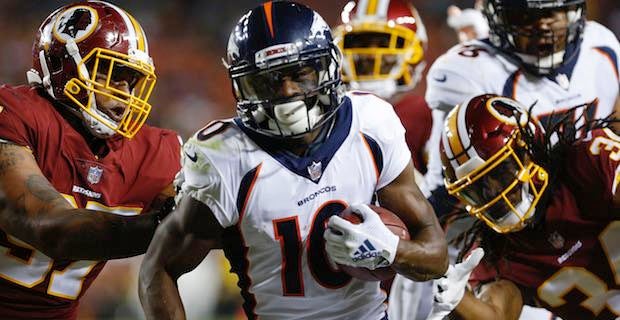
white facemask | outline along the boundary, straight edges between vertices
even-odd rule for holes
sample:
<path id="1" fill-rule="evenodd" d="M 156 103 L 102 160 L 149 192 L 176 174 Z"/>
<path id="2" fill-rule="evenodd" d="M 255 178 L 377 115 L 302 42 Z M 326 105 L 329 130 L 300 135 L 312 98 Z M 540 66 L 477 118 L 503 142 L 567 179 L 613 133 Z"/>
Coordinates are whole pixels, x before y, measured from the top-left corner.
<path id="1" fill-rule="evenodd" d="M 305 101 L 299 100 L 276 105 L 274 107 L 274 114 L 278 123 L 272 119 L 268 120 L 268 125 L 271 130 L 279 134 L 281 129 L 283 135 L 294 135 L 303 133 L 308 131 L 316 125 L 320 119 L 321 113 L 319 106 L 316 105 L 307 111 L 307 107 Z"/>

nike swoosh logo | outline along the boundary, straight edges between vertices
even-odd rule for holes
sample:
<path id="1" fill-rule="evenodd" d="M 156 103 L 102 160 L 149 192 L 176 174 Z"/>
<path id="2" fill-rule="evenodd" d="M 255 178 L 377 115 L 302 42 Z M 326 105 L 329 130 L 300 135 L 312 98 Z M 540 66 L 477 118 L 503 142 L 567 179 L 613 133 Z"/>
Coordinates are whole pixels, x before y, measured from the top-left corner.
<path id="1" fill-rule="evenodd" d="M 185 151 L 185 155 L 193 162 L 197 162 L 198 158 L 196 153 L 193 154 L 193 156 L 186 152 Z"/>
<path id="2" fill-rule="evenodd" d="M 446 82 L 447 78 L 448 77 L 444 74 L 443 76 L 439 78 L 436 77 L 432 78 L 436 81 L 441 82 Z"/>

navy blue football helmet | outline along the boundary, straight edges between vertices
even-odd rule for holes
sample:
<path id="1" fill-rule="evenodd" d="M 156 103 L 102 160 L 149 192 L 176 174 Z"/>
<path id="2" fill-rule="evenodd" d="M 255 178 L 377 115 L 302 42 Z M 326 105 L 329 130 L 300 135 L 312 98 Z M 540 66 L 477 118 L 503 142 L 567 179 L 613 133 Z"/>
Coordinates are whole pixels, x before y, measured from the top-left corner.
<path id="1" fill-rule="evenodd" d="M 585 0 L 484 0 L 483 11 L 489 23 L 490 29 L 489 40 L 497 47 L 520 62 L 523 67 L 530 72 L 539 75 L 551 74 L 562 66 L 571 62 L 577 58 L 578 50 L 585 26 L 585 13 L 586 7 Z"/>
<path id="2" fill-rule="evenodd" d="M 283 138 L 294 138 L 299 137 L 324 125 L 335 113 L 341 104 L 344 96 L 344 89 L 341 81 L 340 70 L 341 53 L 333 43 L 330 28 L 319 14 L 306 6 L 293 2 L 284 1 L 280 2 L 267 2 L 243 15 L 230 35 L 227 52 L 227 65 L 237 103 L 237 113 L 246 127 L 267 136 Z"/>

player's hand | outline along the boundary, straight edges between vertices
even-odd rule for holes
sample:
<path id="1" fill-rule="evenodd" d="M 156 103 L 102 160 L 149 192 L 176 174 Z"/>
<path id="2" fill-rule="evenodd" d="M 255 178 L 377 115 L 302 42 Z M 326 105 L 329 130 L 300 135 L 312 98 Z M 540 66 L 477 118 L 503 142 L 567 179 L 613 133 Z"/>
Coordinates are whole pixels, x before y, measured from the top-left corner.
<path id="1" fill-rule="evenodd" d="M 484 250 L 481 248 L 477 248 L 461 263 L 454 265 L 450 265 L 444 277 L 438 279 L 433 282 L 433 287 L 434 299 L 431 312 L 426 320 L 441 320 L 457 307 L 464 295 L 470 274 L 479 263 L 484 255 Z"/>
<path id="2" fill-rule="evenodd" d="M 333 216 L 329 219 L 324 236 L 326 243 L 326 250 L 331 259 L 335 262 L 341 264 L 356 267 L 364 267 L 373 270 L 377 268 L 388 266 L 392 264 L 395 258 L 399 237 L 391 232 L 383 223 L 378 214 L 365 204 L 351 205 L 351 210 L 362 217 L 362 223 L 358 224 L 354 224 L 338 216 Z"/>

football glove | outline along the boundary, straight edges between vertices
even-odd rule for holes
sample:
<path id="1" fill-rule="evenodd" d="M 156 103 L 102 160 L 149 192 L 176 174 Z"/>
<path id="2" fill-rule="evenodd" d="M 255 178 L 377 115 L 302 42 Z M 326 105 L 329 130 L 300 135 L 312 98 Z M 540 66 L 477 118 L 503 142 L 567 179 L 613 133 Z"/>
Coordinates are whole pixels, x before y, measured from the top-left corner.
<path id="1" fill-rule="evenodd" d="M 373 270 L 377 268 L 384 267 L 391 265 L 395 259 L 397 248 L 400 238 L 389 230 L 383 223 L 377 213 L 365 204 L 351 205 L 351 210 L 362 217 L 362 223 L 358 224 L 354 224 L 338 216 L 333 216 L 329 219 L 324 236 L 326 243 L 326 251 L 331 259 L 335 262 L 344 265 L 356 267 L 364 267 Z"/>
<path id="2" fill-rule="evenodd" d="M 477 248 L 462 262 L 455 265 L 450 265 L 445 275 L 441 278 L 434 281 L 433 286 L 434 300 L 431 311 L 426 320 L 441 320 L 456 308 L 462 299 L 464 295 L 469 278 L 471 273 L 481 260 L 484 255 L 484 250 L 481 248 Z"/>

